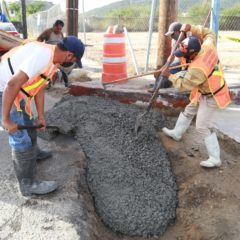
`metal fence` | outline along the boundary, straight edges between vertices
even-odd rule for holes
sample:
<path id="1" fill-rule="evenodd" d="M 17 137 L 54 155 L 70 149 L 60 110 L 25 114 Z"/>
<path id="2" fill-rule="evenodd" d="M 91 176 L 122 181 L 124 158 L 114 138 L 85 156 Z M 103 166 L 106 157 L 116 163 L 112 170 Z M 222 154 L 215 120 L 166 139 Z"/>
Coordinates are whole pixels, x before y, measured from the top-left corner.
<path id="1" fill-rule="evenodd" d="M 103 35 L 108 26 L 117 24 L 125 26 L 129 33 L 129 36 L 133 46 L 139 66 L 143 69 L 146 55 L 146 49 L 148 42 L 148 36 L 151 5 L 151 1 L 149 0 L 145 9 L 148 15 L 141 17 L 129 17 L 117 15 L 113 17 L 99 16 L 92 16 L 87 12 L 83 16 L 79 9 L 79 37 L 89 44 L 94 46 L 88 48 L 85 55 L 88 57 L 101 62 L 103 45 Z M 209 28 L 210 22 L 211 0 L 178 0 L 178 21 L 197 25 L 204 25 Z M 60 19 L 66 22 L 66 10 L 65 6 L 56 5 L 47 11 L 46 11 L 32 15 L 27 18 L 28 30 L 30 38 L 35 38 L 44 30 L 52 26 L 56 19 Z M 230 0 L 232 1 L 221 0 L 222 7 L 219 22 L 219 31 L 236 31 L 240 32 L 240 7 L 239 0 Z M 154 68 L 156 63 L 158 20 L 158 13 L 159 5 L 156 9 L 153 27 L 149 66 Z M 134 7 L 134 3 L 144 4 L 144 0 L 129 0 L 130 7 Z M 131 58 L 129 53 L 129 67 L 131 72 Z M 83 32 L 85 27 L 85 35 Z"/>

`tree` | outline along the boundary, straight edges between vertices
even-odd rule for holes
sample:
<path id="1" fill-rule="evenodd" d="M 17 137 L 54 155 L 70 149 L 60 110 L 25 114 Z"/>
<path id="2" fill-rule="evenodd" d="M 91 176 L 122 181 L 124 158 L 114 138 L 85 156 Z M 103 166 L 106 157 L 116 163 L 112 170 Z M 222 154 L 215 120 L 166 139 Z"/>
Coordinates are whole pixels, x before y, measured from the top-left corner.
<path id="1" fill-rule="evenodd" d="M 238 4 L 240 3 L 236 4 L 233 6 L 229 8 L 227 8 L 223 10 L 221 15 L 226 16 L 236 16 L 240 17 L 240 4 Z"/>
<path id="2" fill-rule="evenodd" d="M 14 12 L 14 16 L 10 17 L 10 20 L 13 21 L 21 21 L 21 6 L 19 2 L 13 2 L 15 3 L 10 3 L 8 9 L 9 7 L 9 11 L 10 11 L 12 15 Z"/>
<path id="3" fill-rule="evenodd" d="M 211 8 L 211 4 L 209 3 L 205 4 L 195 4 L 191 6 L 188 10 L 187 15 L 190 19 L 189 23 L 201 25 L 205 22 L 206 18 L 207 17 L 209 12 Z"/>
<path id="4" fill-rule="evenodd" d="M 12 21 L 21 21 L 21 3 L 19 2 L 9 3 L 9 11 L 12 13 L 14 13 L 14 16 L 9 18 Z M 31 2 L 26 5 L 26 12 L 27 16 L 34 13 L 41 11 L 43 11 L 45 8 L 45 6 L 43 2 Z"/>
<path id="5" fill-rule="evenodd" d="M 28 3 L 26 9 L 27 16 L 31 14 L 33 14 L 40 11 L 42 11 L 46 8 L 43 6 L 45 6 L 43 2 L 30 2 L 32 3 Z"/>

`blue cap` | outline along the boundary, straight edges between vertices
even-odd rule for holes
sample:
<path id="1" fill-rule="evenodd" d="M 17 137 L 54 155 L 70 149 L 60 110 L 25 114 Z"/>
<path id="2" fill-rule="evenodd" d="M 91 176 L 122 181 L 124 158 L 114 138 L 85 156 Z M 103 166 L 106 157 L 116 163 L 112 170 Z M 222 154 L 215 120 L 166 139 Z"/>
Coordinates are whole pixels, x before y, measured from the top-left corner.
<path id="1" fill-rule="evenodd" d="M 61 42 L 66 49 L 71 52 L 76 56 L 78 62 L 81 64 L 81 59 L 84 53 L 85 47 L 85 46 L 80 39 L 79 39 L 75 36 L 68 36 L 63 39 L 62 42 Z"/>
<path id="2" fill-rule="evenodd" d="M 189 37 L 185 39 L 179 44 L 179 46 L 175 52 L 174 50 L 174 55 L 177 57 L 185 57 L 191 55 L 193 53 L 197 53 L 199 52 L 201 48 L 201 44 L 198 38 L 194 37 Z"/>

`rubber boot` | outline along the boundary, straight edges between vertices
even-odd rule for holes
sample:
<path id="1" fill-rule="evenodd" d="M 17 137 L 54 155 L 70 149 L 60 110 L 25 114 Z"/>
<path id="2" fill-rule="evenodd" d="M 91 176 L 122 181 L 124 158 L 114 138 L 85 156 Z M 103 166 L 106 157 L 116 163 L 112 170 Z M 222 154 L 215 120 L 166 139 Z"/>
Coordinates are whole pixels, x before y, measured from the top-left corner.
<path id="1" fill-rule="evenodd" d="M 221 166 L 220 151 L 220 149 L 218 141 L 216 134 L 217 133 L 212 133 L 212 134 L 204 139 L 207 150 L 209 157 L 207 160 L 199 162 L 202 167 L 212 168 L 213 167 L 217 167 Z"/>
<path id="2" fill-rule="evenodd" d="M 37 161 L 45 160 L 51 157 L 52 157 L 52 153 L 51 151 L 43 150 L 39 149 L 38 145 L 37 147 L 36 145 L 37 153 Z"/>
<path id="3" fill-rule="evenodd" d="M 182 136 L 186 131 L 190 125 L 192 120 L 192 119 L 185 117 L 183 113 L 180 113 L 180 114 L 177 121 L 175 126 L 174 129 L 163 128 L 162 131 L 168 136 L 172 138 L 177 141 L 180 141 L 182 137 Z"/>
<path id="4" fill-rule="evenodd" d="M 36 129 L 29 129 L 27 131 L 30 138 L 31 138 L 32 146 L 36 148 L 37 160 L 38 161 L 39 159 L 39 161 L 48 159 L 48 158 L 52 157 L 52 152 L 50 151 L 45 150 L 41 150 L 37 144 L 37 133 Z"/>
<path id="5" fill-rule="evenodd" d="M 30 196 L 33 194 L 46 194 L 51 192 L 57 189 L 58 186 L 56 181 L 48 181 L 38 180 L 36 177 L 36 150 L 37 149 L 33 148 L 29 150 L 24 152 L 16 151 L 12 150 L 12 157 L 16 174 L 19 184 L 20 190 L 23 196 Z"/>

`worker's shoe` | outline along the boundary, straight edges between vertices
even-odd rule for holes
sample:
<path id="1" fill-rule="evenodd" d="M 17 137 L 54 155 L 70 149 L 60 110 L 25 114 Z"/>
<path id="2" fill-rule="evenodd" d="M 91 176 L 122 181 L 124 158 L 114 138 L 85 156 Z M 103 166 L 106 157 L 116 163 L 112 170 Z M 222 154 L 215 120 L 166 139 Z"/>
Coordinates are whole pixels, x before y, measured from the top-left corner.
<path id="1" fill-rule="evenodd" d="M 13 150 L 12 152 L 12 156 L 14 165 L 14 167 L 19 184 L 20 190 L 22 195 L 25 196 L 30 196 L 33 194 L 46 194 L 51 192 L 57 189 L 58 185 L 55 181 L 48 181 L 38 180 L 36 177 L 36 149 L 33 147 L 32 149 L 22 152 Z"/>
<path id="2" fill-rule="evenodd" d="M 166 135 L 172 138 L 177 141 L 180 141 L 182 137 L 182 136 L 186 131 L 190 125 L 192 120 L 192 119 L 185 117 L 183 113 L 180 113 L 180 114 L 177 121 L 175 126 L 174 129 L 169 129 L 165 127 L 162 130 Z"/>
<path id="3" fill-rule="evenodd" d="M 218 141 L 216 134 L 217 133 L 214 133 L 204 139 L 207 150 L 209 157 L 207 160 L 199 162 L 202 167 L 212 168 L 213 167 L 217 167 L 221 166 L 220 151 L 220 149 Z"/>
<path id="4" fill-rule="evenodd" d="M 44 150 L 40 150 L 37 146 L 37 159 L 38 161 L 45 160 L 52 157 L 52 152 L 50 151 Z"/>
<path id="5" fill-rule="evenodd" d="M 27 178 L 23 178 L 21 182 L 21 192 L 23 196 L 30 196 L 33 194 L 42 195 L 47 194 L 54 191 L 58 188 L 58 185 L 56 181 L 51 181 L 37 180 L 31 181 L 31 179 Z"/>

